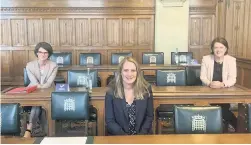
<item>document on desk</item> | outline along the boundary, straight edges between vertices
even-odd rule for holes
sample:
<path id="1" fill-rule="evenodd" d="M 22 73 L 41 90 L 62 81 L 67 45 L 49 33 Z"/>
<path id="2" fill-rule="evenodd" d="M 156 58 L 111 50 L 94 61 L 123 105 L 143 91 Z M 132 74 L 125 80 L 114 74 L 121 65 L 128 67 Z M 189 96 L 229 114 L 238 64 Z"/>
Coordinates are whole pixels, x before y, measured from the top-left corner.
<path id="1" fill-rule="evenodd" d="M 45 137 L 41 142 L 40 144 L 86 144 L 87 138 L 88 137 Z"/>

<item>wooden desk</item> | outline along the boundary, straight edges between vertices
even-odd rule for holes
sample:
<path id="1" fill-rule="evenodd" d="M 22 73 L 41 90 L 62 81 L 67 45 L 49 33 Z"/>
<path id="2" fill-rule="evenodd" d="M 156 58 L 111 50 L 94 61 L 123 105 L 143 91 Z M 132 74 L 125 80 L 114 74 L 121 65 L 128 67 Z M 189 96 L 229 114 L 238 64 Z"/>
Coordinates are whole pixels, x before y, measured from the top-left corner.
<path id="1" fill-rule="evenodd" d="M 63 76 L 66 81 L 67 81 L 67 71 L 70 70 L 86 70 L 87 68 L 94 69 L 98 70 L 98 73 L 101 79 L 101 87 L 105 87 L 106 85 L 106 81 L 109 76 L 114 74 L 115 70 L 116 72 L 118 68 L 118 65 L 105 65 L 95 66 L 91 65 L 87 66 L 73 65 L 69 66 L 63 66 L 59 67 L 58 72 L 58 76 Z M 161 69 L 166 69 L 170 70 L 175 69 L 184 70 L 185 68 L 185 66 L 170 65 L 166 65 L 162 64 L 163 65 L 147 64 L 141 64 L 140 67 L 141 70 L 145 72 L 147 70 L 146 74 L 155 74 L 155 71 Z M 200 67 L 199 65 L 198 67 Z"/>
<path id="2" fill-rule="evenodd" d="M 150 135 L 122 136 L 95 136 L 93 142 L 95 144 L 250 144 L 251 142 L 251 135 L 250 133 L 248 134 L 188 134 L 166 135 Z M 28 139 L 17 137 L 1 137 L 2 142 L 0 143 L 7 144 L 32 144 L 35 142 L 36 138 L 32 138 Z"/>
<path id="3" fill-rule="evenodd" d="M 1 96 L 1 103 L 20 103 L 22 107 L 23 106 L 41 106 L 47 112 L 48 126 L 48 136 L 53 136 L 55 133 L 55 121 L 51 119 L 51 94 L 54 90 L 54 88 L 49 88 L 47 89 L 38 89 L 35 91 L 31 93 L 27 94 L 6 94 L 2 93 Z M 97 109 L 98 123 L 97 121 L 98 127 L 98 135 L 103 135 L 104 133 L 104 98 L 107 88 L 105 87 L 101 87 L 103 88 L 93 88 L 93 90 L 91 94 L 91 105 L 92 105 Z M 71 88 L 71 91 L 83 91 L 83 89 L 81 88 Z"/>
<path id="4" fill-rule="evenodd" d="M 245 90 L 239 87 L 240 86 L 235 86 L 230 88 L 218 89 L 212 89 L 208 87 L 204 86 L 187 86 L 165 87 L 157 87 L 153 86 L 154 106 L 154 110 L 161 104 L 193 104 L 201 106 L 206 106 L 212 103 L 251 103 L 251 90 Z M 2 103 L 19 103 L 23 106 L 41 106 L 49 113 L 47 113 L 49 129 L 49 136 L 53 136 L 55 133 L 55 122 L 51 118 L 51 103 L 50 99 L 51 93 L 54 89 L 46 89 L 42 90 L 38 90 L 30 94 L 20 94 L 10 95 L 2 94 Z M 97 110 L 97 114 L 98 118 L 97 122 L 98 126 L 98 135 L 105 135 L 104 118 L 104 105 L 105 93 L 107 89 L 105 86 L 100 88 L 93 88 L 91 96 L 91 103 Z M 245 124 L 244 121 L 238 118 L 238 132 L 246 132 L 245 127 L 241 126 L 241 124 Z M 154 119 L 153 129 L 155 133 L 156 124 Z M 243 114 L 244 109 L 239 109 L 239 114 Z M 78 91 L 80 88 L 73 90 L 74 91 Z"/>

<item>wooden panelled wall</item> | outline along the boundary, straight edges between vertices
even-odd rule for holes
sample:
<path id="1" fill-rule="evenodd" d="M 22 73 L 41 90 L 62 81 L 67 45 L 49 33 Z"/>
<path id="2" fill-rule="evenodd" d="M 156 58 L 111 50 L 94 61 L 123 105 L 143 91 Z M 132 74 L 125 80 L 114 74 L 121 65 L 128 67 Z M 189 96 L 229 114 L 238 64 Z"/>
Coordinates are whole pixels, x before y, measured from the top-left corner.
<path id="1" fill-rule="evenodd" d="M 229 54 L 237 58 L 237 72 L 238 74 L 237 79 L 237 83 L 243 86 L 251 89 L 251 0 L 190 0 L 189 29 L 189 51 L 193 52 L 195 58 L 201 61 L 203 55 L 207 55 L 211 52 L 210 45 L 211 41 L 217 36 L 222 36 L 226 38 L 229 44 Z"/>
<path id="2" fill-rule="evenodd" d="M 73 65 L 79 64 L 79 54 L 85 52 L 101 52 L 102 64 L 110 64 L 110 57 L 112 52 L 132 52 L 134 57 L 141 63 L 142 52 L 153 51 L 154 41 L 154 24 L 155 4 L 155 0 L 145 0 L 141 1 L 135 0 L 80 0 L 44 0 L 40 1 L 28 0 L 9 0 L 2 2 L 1 13 L 1 33 L 0 37 L 1 53 L 1 80 L 2 85 L 10 85 L 11 81 L 13 85 L 22 84 L 23 80 L 23 69 L 27 62 L 36 59 L 33 51 L 36 44 L 41 41 L 49 42 L 52 45 L 55 52 L 73 52 Z"/>

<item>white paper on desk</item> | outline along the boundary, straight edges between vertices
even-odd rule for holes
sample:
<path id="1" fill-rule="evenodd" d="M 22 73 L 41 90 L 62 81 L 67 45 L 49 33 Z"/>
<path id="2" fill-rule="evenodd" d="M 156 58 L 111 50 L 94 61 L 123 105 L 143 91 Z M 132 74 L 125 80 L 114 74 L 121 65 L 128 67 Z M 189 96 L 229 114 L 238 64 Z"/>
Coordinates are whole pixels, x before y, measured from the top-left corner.
<path id="1" fill-rule="evenodd" d="M 40 144 L 86 144 L 87 137 L 45 137 L 41 142 Z"/>

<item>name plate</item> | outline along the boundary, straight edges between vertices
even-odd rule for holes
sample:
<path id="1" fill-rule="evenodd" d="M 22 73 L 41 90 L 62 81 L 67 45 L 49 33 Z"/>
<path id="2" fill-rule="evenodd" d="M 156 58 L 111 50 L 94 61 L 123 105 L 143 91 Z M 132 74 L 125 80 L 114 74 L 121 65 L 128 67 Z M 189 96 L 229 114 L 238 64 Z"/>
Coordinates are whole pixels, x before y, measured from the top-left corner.
<path id="1" fill-rule="evenodd" d="M 69 84 L 66 84 L 58 83 L 57 82 L 55 91 L 58 92 L 69 92 L 70 91 L 69 86 Z"/>
<path id="2" fill-rule="evenodd" d="M 87 138 L 88 137 L 45 137 L 41 142 L 40 144 L 86 144 Z"/>

